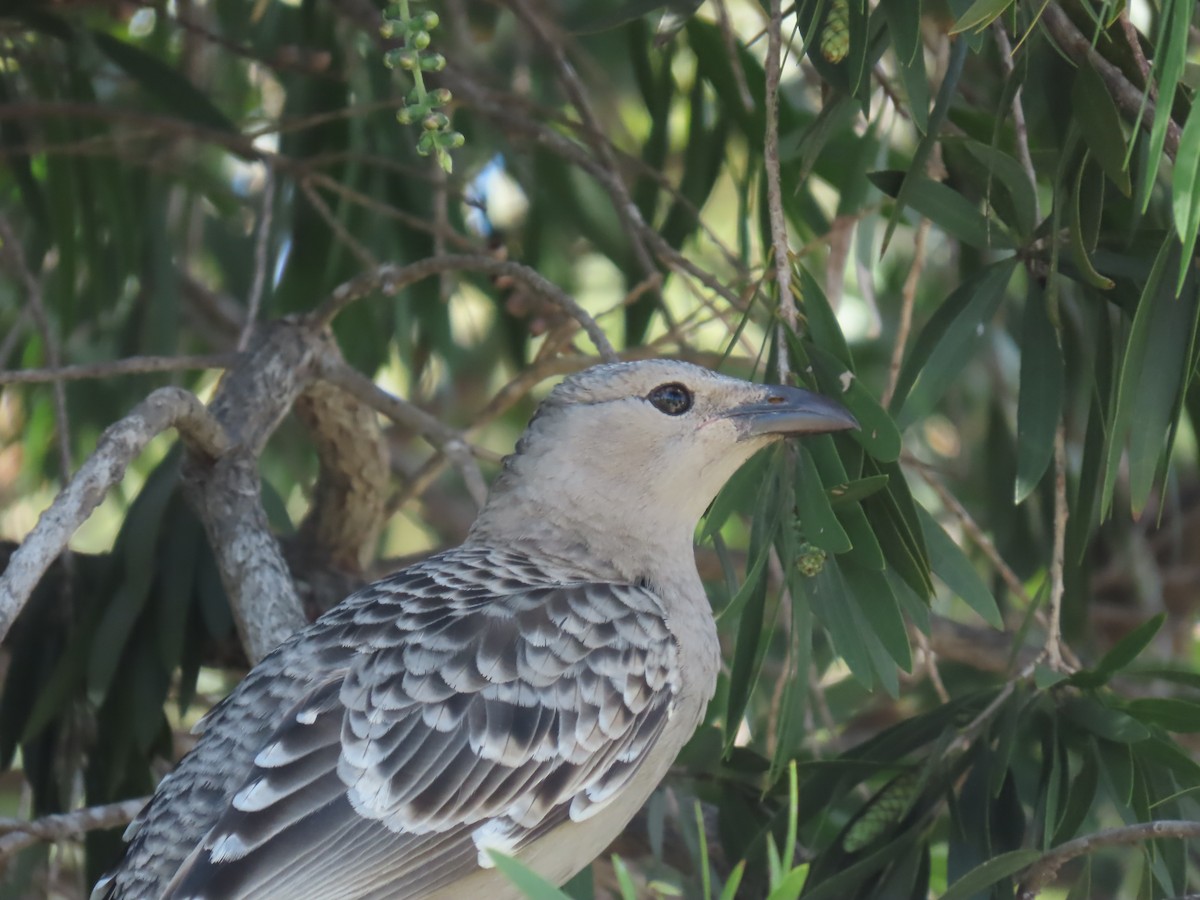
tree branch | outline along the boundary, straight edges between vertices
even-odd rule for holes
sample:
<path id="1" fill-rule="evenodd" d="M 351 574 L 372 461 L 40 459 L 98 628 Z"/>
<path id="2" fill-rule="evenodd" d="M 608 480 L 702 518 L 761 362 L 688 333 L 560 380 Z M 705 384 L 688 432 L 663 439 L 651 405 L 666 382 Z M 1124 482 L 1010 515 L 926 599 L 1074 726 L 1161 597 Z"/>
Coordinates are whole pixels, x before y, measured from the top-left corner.
<path id="1" fill-rule="evenodd" d="M 1054 2 L 1045 6 L 1042 16 L 1044 25 L 1065 53 L 1078 65 L 1089 61 L 1101 77 L 1118 107 L 1131 121 L 1139 122 L 1146 131 L 1152 130 L 1156 114 L 1156 102 L 1128 80 L 1120 68 L 1109 61 L 1093 47 L 1089 38 L 1080 31 L 1062 9 Z M 1164 151 L 1173 162 L 1177 155 L 1182 130 L 1172 118 L 1168 120 Z M 1171 102 L 1169 97 L 1159 102 Z"/>
<path id="2" fill-rule="evenodd" d="M 193 456 L 210 460 L 222 458 L 230 449 L 230 438 L 220 424 L 191 393 L 177 387 L 164 387 L 155 391 L 123 418 L 104 431 L 92 453 L 49 507 L 12 557 L 0 580 L 0 642 L 4 638 L 43 574 L 67 546 L 70 538 L 101 502 L 109 490 L 122 479 L 130 462 L 139 455 L 151 439 L 169 428 L 175 428 Z"/>
<path id="3" fill-rule="evenodd" d="M 73 837 L 89 831 L 107 829 L 126 824 L 132 820 L 148 801 L 150 797 L 139 797 L 105 805 L 81 809 L 68 813 L 52 814 L 32 820 L 0 818 L 0 861 L 40 841 L 57 841 Z"/>
<path id="4" fill-rule="evenodd" d="M 779 327 L 777 354 L 778 362 L 778 376 L 781 383 L 786 383 L 789 371 L 787 346 L 783 329 L 788 328 L 794 333 L 797 327 L 797 313 L 791 291 L 791 262 L 789 256 L 787 228 L 783 208 L 780 167 L 778 126 L 779 110 L 778 90 L 781 73 L 782 18 L 781 0 L 771 0 L 767 55 L 765 64 L 766 96 L 764 151 L 764 164 L 766 173 L 768 214 L 770 225 L 776 288 L 782 321 Z"/>
<path id="5" fill-rule="evenodd" d="M 1055 878 L 1060 867 L 1071 860 L 1105 847 L 1130 845 L 1163 838 L 1200 838 L 1200 822 L 1185 820 L 1160 820 L 1108 829 L 1068 841 L 1049 851 L 1037 862 L 1028 868 L 1025 876 L 1020 883 L 1017 894 L 1019 900 L 1033 900 Z"/>
<path id="6" fill-rule="evenodd" d="M 370 270 L 335 289 L 331 296 L 311 314 L 311 322 L 321 326 L 328 326 L 338 314 L 352 303 L 376 291 L 392 296 L 411 284 L 445 271 L 477 271 L 488 275 L 512 278 L 556 304 L 579 323 L 605 361 L 614 362 L 619 358 L 603 330 L 576 300 L 536 271 L 522 264 L 479 255 L 461 255 L 451 254 L 422 260 L 403 266 L 384 264 Z"/>
<path id="7" fill-rule="evenodd" d="M 239 357 L 236 353 L 224 353 L 192 356 L 137 356 L 118 360 L 56 367 L 7 371 L 0 371 L 0 385 L 13 384 L 29 384 L 105 378 L 117 376 L 202 369 L 221 369 L 231 367 Z"/>

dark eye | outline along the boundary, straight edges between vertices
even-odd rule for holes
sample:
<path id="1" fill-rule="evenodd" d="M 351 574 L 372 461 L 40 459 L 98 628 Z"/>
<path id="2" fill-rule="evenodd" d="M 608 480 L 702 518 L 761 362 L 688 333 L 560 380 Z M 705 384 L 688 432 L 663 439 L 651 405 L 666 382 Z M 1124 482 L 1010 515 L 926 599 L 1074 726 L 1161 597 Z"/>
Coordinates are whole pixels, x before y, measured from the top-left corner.
<path id="1" fill-rule="evenodd" d="M 657 387 L 650 391 L 646 398 L 655 408 L 668 415 L 677 416 L 687 412 L 693 405 L 693 394 L 688 388 L 679 383 L 668 383 Z"/>

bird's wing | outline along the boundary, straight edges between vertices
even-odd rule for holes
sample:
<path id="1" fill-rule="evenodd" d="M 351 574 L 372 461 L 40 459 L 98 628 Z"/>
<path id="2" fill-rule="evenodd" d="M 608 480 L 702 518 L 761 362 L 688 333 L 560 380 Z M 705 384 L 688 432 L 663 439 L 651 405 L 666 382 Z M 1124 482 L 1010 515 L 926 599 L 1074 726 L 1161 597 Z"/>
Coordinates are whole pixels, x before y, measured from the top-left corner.
<path id="1" fill-rule="evenodd" d="M 256 758 L 254 767 L 219 820 L 174 878 L 169 896 L 192 898 L 405 896 L 442 887 L 478 869 L 486 847 L 513 853 L 558 824 L 586 818 L 608 803 L 629 780 L 665 727 L 679 685 L 676 648 L 655 595 L 635 585 L 578 582 L 537 587 L 515 576 L 481 584 L 454 582 L 419 566 L 367 590 L 374 595 L 327 616 L 330 640 L 359 648 L 351 663 L 315 687 L 288 715 Z"/>

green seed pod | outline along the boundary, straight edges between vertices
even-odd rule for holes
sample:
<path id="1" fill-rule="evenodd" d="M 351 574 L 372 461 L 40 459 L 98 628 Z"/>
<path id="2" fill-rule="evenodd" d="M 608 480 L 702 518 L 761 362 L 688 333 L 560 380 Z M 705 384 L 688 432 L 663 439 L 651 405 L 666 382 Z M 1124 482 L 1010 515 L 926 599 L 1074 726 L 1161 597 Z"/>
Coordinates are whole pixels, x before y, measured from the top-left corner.
<path id="1" fill-rule="evenodd" d="M 436 132 L 426 131 L 421 136 L 417 144 L 417 152 L 423 156 L 428 156 L 434 149 L 436 145 Z"/>
<path id="2" fill-rule="evenodd" d="M 853 853 L 867 846 L 905 816 L 916 796 L 918 780 L 915 774 L 907 773 L 896 777 L 877 794 L 861 817 L 852 825 L 843 840 L 843 846 L 846 851 Z"/>
<path id="3" fill-rule="evenodd" d="M 438 112 L 433 112 L 425 117 L 422 121 L 422 127 L 427 131 L 443 131 L 449 127 L 449 119 L 445 114 Z"/>
<path id="4" fill-rule="evenodd" d="M 465 143 L 465 139 L 464 135 L 456 131 L 450 131 L 445 134 L 442 139 L 442 145 L 449 149 L 456 149 L 462 147 Z"/>
<path id="5" fill-rule="evenodd" d="M 446 88 L 439 88 L 429 93 L 428 98 L 431 106 L 444 106 L 451 102 L 453 98 L 451 91 Z"/>
<path id="6" fill-rule="evenodd" d="M 411 125 L 415 118 L 411 109 L 406 107 L 397 111 L 396 116 L 398 123 L 405 125 Z"/>
<path id="7" fill-rule="evenodd" d="M 396 52 L 397 63 L 398 67 L 406 71 L 414 71 L 419 67 L 423 68 L 423 61 L 417 52 L 409 49 L 403 49 Z"/>
<path id="8" fill-rule="evenodd" d="M 432 11 L 427 11 L 421 15 L 420 20 L 422 28 L 427 31 L 431 31 L 438 27 L 440 23 L 440 18 L 436 12 Z"/>
<path id="9" fill-rule="evenodd" d="M 446 59 L 441 53 L 433 53 L 421 57 L 420 62 L 420 67 L 422 71 L 431 72 L 438 72 L 444 70 L 446 63 Z"/>
<path id="10" fill-rule="evenodd" d="M 428 32 L 423 30 L 418 30 L 412 34 L 409 42 L 411 46 L 418 50 L 423 50 L 427 48 L 431 42 L 431 38 Z"/>
<path id="11" fill-rule="evenodd" d="M 797 555 L 796 564 L 799 571 L 806 577 L 813 577 L 821 572 L 828 556 L 825 551 L 805 541 L 800 547 Z"/>
<path id="12" fill-rule="evenodd" d="M 848 53 L 850 44 L 849 29 L 849 9 L 848 0 L 833 0 L 820 41 L 820 47 L 823 57 L 832 64 L 840 63 Z"/>

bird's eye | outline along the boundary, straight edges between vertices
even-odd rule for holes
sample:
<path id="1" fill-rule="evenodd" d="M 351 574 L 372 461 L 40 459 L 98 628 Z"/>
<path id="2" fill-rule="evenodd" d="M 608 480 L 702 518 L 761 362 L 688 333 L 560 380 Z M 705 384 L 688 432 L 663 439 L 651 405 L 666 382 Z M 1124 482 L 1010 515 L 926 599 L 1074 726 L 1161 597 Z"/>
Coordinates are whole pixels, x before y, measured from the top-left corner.
<path id="1" fill-rule="evenodd" d="M 659 386 L 650 391 L 646 399 L 656 408 L 667 415 L 676 416 L 686 413 L 693 406 L 693 393 L 681 383 L 667 383 Z"/>

